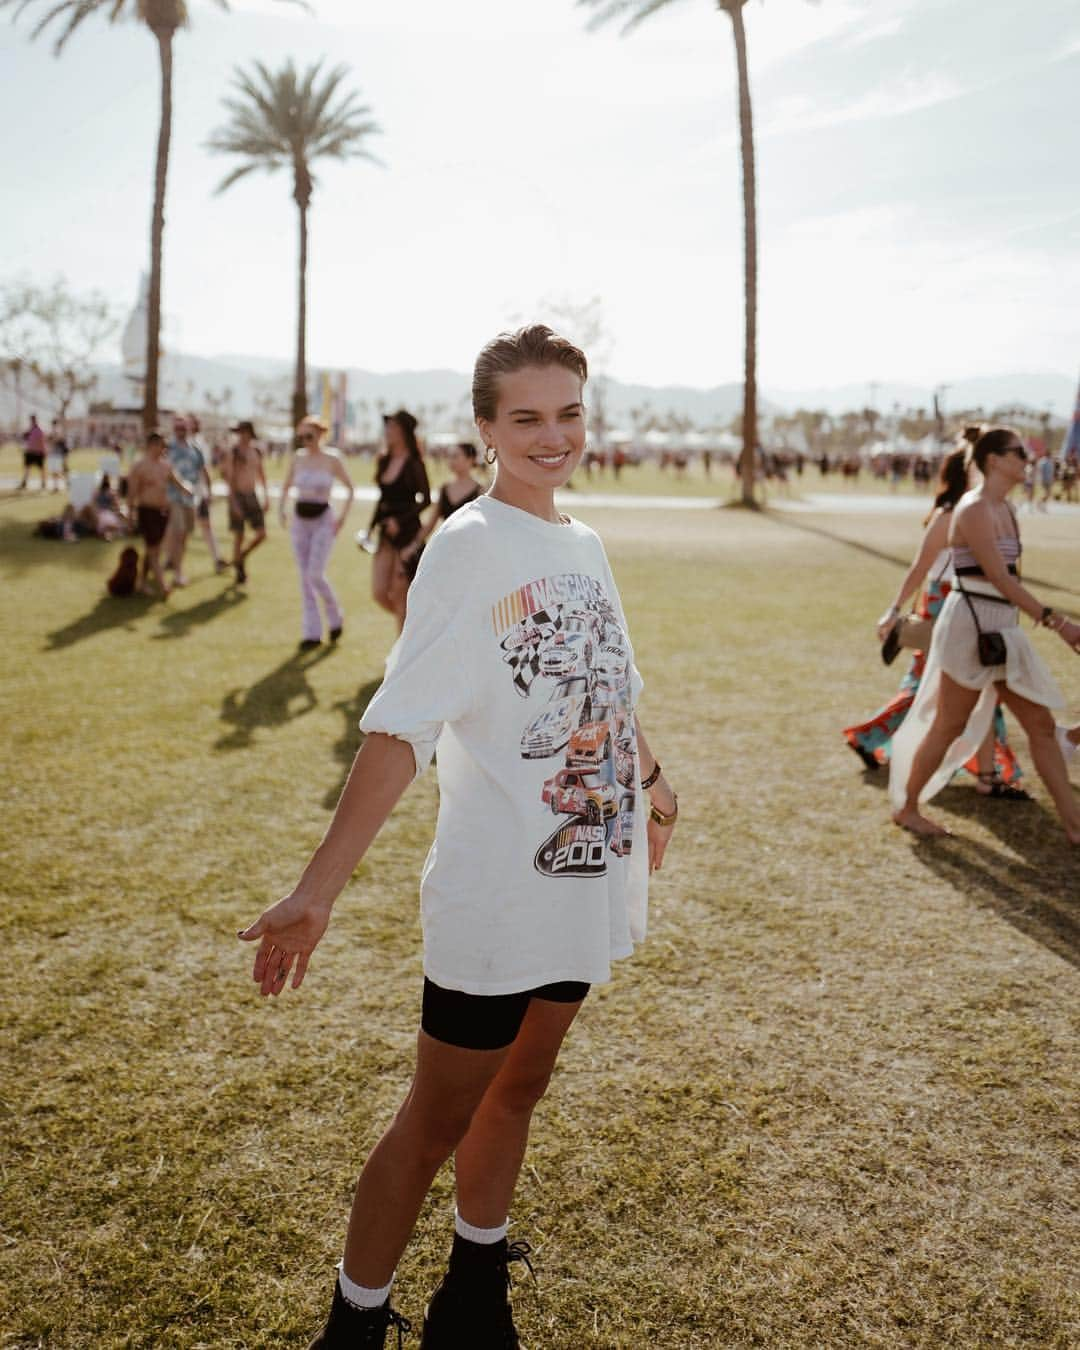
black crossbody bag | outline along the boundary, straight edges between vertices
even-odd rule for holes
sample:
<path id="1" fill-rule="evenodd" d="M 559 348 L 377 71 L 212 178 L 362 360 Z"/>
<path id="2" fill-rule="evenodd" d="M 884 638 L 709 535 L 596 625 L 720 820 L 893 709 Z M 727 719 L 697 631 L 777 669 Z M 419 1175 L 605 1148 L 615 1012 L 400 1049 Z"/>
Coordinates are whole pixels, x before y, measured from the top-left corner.
<path id="1" fill-rule="evenodd" d="M 971 597 L 962 584 L 960 576 L 956 575 L 957 586 L 968 605 L 977 632 L 977 647 L 980 663 L 988 667 L 1006 665 L 1007 657 L 1007 646 L 1003 633 L 997 631 L 985 632 L 981 629 Z M 1004 597 L 992 596 L 977 596 L 995 603 L 1012 605 Z M 1010 508 L 1009 514 L 1018 543 L 1019 533 Z"/>

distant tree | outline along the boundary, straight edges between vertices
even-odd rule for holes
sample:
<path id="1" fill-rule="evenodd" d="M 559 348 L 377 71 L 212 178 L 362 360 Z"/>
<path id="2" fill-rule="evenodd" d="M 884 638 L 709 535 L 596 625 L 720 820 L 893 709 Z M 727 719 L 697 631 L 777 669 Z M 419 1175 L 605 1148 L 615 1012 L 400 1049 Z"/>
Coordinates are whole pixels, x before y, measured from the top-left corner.
<path id="1" fill-rule="evenodd" d="M 36 3 L 47 9 L 31 33 L 34 39 L 56 19 L 64 23 L 53 50 L 59 55 L 67 41 L 83 21 L 92 15 L 104 14 L 111 23 L 132 15 L 148 28 L 157 42 L 161 79 L 160 117 L 155 172 L 155 185 L 151 227 L 151 264 L 148 306 L 147 342 L 143 416 L 144 430 L 154 430 L 158 419 L 158 388 L 160 353 L 162 262 L 164 226 L 164 208 L 172 123 L 172 45 L 175 34 L 188 23 L 188 7 L 184 0 L 0 0 L 0 9 L 13 9 L 15 19 L 28 7 Z M 221 9 L 229 10 L 228 0 L 214 0 Z M 306 4 L 304 0 L 279 0 L 284 3 Z"/>
<path id="2" fill-rule="evenodd" d="M 61 278 L 43 287 L 26 281 L 13 281 L 0 287 L 0 361 L 11 376 L 18 396 L 32 390 L 46 398 L 59 418 L 65 418 L 74 399 L 91 392 L 98 381 L 93 366 L 103 346 L 119 327 L 118 317 L 106 298 L 99 293 L 75 294 Z"/>
<path id="3" fill-rule="evenodd" d="M 600 295 L 595 295 L 582 302 L 565 296 L 552 296 L 541 300 L 534 311 L 535 315 L 582 348 L 588 358 L 590 377 L 589 417 L 590 439 L 596 448 L 603 449 L 607 438 L 607 371 L 615 344 L 605 317 L 603 300 Z"/>
<path id="4" fill-rule="evenodd" d="M 366 105 L 356 103 L 357 94 L 346 91 L 334 102 L 349 71 L 341 65 L 320 78 L 321 61 L 300 74 L 291 60 L 275 72 L 256 61 L 252 74 L 239 69 L 233 73 L 237 96 L 223 101 L 232 119 L 213 134 L 208 146 L 214 152 L 238 156 L 243 162 L 218 185 L 219 193 L 258 168 L 272 173 L 284 167 L 292 172 L 293 197 L 299 212 L 299 273 L 296 359 L 292 409 L 294 426 L 307 414 L 307 368 L 306 357 L 308 216 L 315 180 L 310 167 L 319 158 L 361 158 L 378 164 L 365 143 L 380 130 Z"/>
<path id="5" fill-rule="evenodd" d="M 744 350 L 744 397 L 742 423 L 743 452 L 741 458 L 742 502 L 754 506 L 755 454 L 758 437 L 756 367 L 757 341 L 757 249 L 755 155 L 745 32 L 742 11 L 748 0 L 714 0 L 716 9 L 726 12 L 732 23 L 736 52 L 741 153 L 743 176 L 745 335 Z M 624 18 L 623 33 L 629 33 L 646 20 L 679 0 L 577 0 L 580 6 L 597 11 L 590 27 L 598 27 L 615 18 Z"/>

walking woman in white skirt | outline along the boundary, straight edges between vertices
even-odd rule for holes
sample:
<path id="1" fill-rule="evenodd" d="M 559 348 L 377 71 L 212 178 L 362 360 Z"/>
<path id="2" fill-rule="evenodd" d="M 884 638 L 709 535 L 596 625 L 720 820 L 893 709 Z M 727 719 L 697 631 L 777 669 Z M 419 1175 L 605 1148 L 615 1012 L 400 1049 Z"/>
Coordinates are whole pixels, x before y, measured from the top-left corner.
<path id="1" fill-rule="evenodd" d="M 936 622 L 927 666 L 913 709 L 894 738 L 889 789 L 894 823 L 923 837 L 949 832 L 922 814 L 920 806 L 934 796 L 975 751 L 989 727 L 998 697 L 1012 711 L 1026 733 L 1036 769 L 1051 794 L 1071 844 L 1080 844 L 1080 804 L 1070 782 L 1052 711 L 1066 703 L 1052 676 L 1019 623 L 1019 610 L 1053 631 L 1074 650 L 1080 650 L 1080 626 L 1044 606 L 1020 583 L 1018 564 L 1021 552 L 1016 516 L 1006 497 L 1024 481 L 1027 455 L 1018 433 L 998 426 L 985 432 L 973 448 L 973 462 L 983 475 L 983 484 L 963 497 L 954 509 L 950 535 L 957 586 L 948 596 Z M 979 648 L 979 634 L 1000 633 L 1004 660 L 991 666 L 982 663 Z"/>

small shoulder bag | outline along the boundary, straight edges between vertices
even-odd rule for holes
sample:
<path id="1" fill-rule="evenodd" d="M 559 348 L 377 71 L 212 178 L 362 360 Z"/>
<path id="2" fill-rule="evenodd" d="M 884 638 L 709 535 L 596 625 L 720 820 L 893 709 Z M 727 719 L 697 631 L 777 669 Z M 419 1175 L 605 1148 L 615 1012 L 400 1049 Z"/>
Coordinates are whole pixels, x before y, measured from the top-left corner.
<path id="1" fill-rule="evenodd" d="M 1000 631 L 985 632 L 981 629 L 971 597 L 962 584 L 961 578 L 957 577 L 957 586 L 968 605 L 977 632 L 977 647 L 980 663 L 988 667 L 1005 665 L 1007 658 L 1007 647 L 1004 636 Z M 1001 596 L 983 596 L 994 603 L 1012 604 Z M 1018 542 L 1019 535 L 1015 519 L 1010 508 L 1010 517 Z"/>

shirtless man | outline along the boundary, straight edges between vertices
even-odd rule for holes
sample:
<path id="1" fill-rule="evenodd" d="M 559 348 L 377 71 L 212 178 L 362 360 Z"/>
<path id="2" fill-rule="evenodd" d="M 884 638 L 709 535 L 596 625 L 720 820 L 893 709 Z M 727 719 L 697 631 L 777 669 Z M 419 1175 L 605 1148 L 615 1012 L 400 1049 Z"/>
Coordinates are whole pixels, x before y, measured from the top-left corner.
<path id="1" fill-rule="evenodd" d="M 266 539 L 265 513 L 269 512 L 269 498 L 261 451 L 255 443 L 255 430 L 251 421 L 240 421 L 232 430 L 237 439 L 221 466 L 222 475 L 229 487 L 229 520 L 234 542 L 233 562 L 237 584 L 245 584 L 247 577 L 245 563 L 247 555 Z M 255 532 L 252 540 L 244 547 L 245 522 Z M 260 483 L 262 490 L 262 505 L 256 488 Z"/>
<path id="2" fill-rule="evenodd" d="M 139 591 L 144 594 L 152 594 L 148 582 L 151 570 L 164 600 L 171 590 L 164 579 L 159 552 L 169 519 L 170 512 L 166 489 L 170 483 L 186 491 L 186 484 L 178 476 L 167 458 L 164 438 L 159 433 L 151 433 L 147 438 L 144 454 L 133 464 L 128 476 L 128 508 L 136 523 L 137 532 L 144 540 L 146 548 L 141 564 Z"/>

